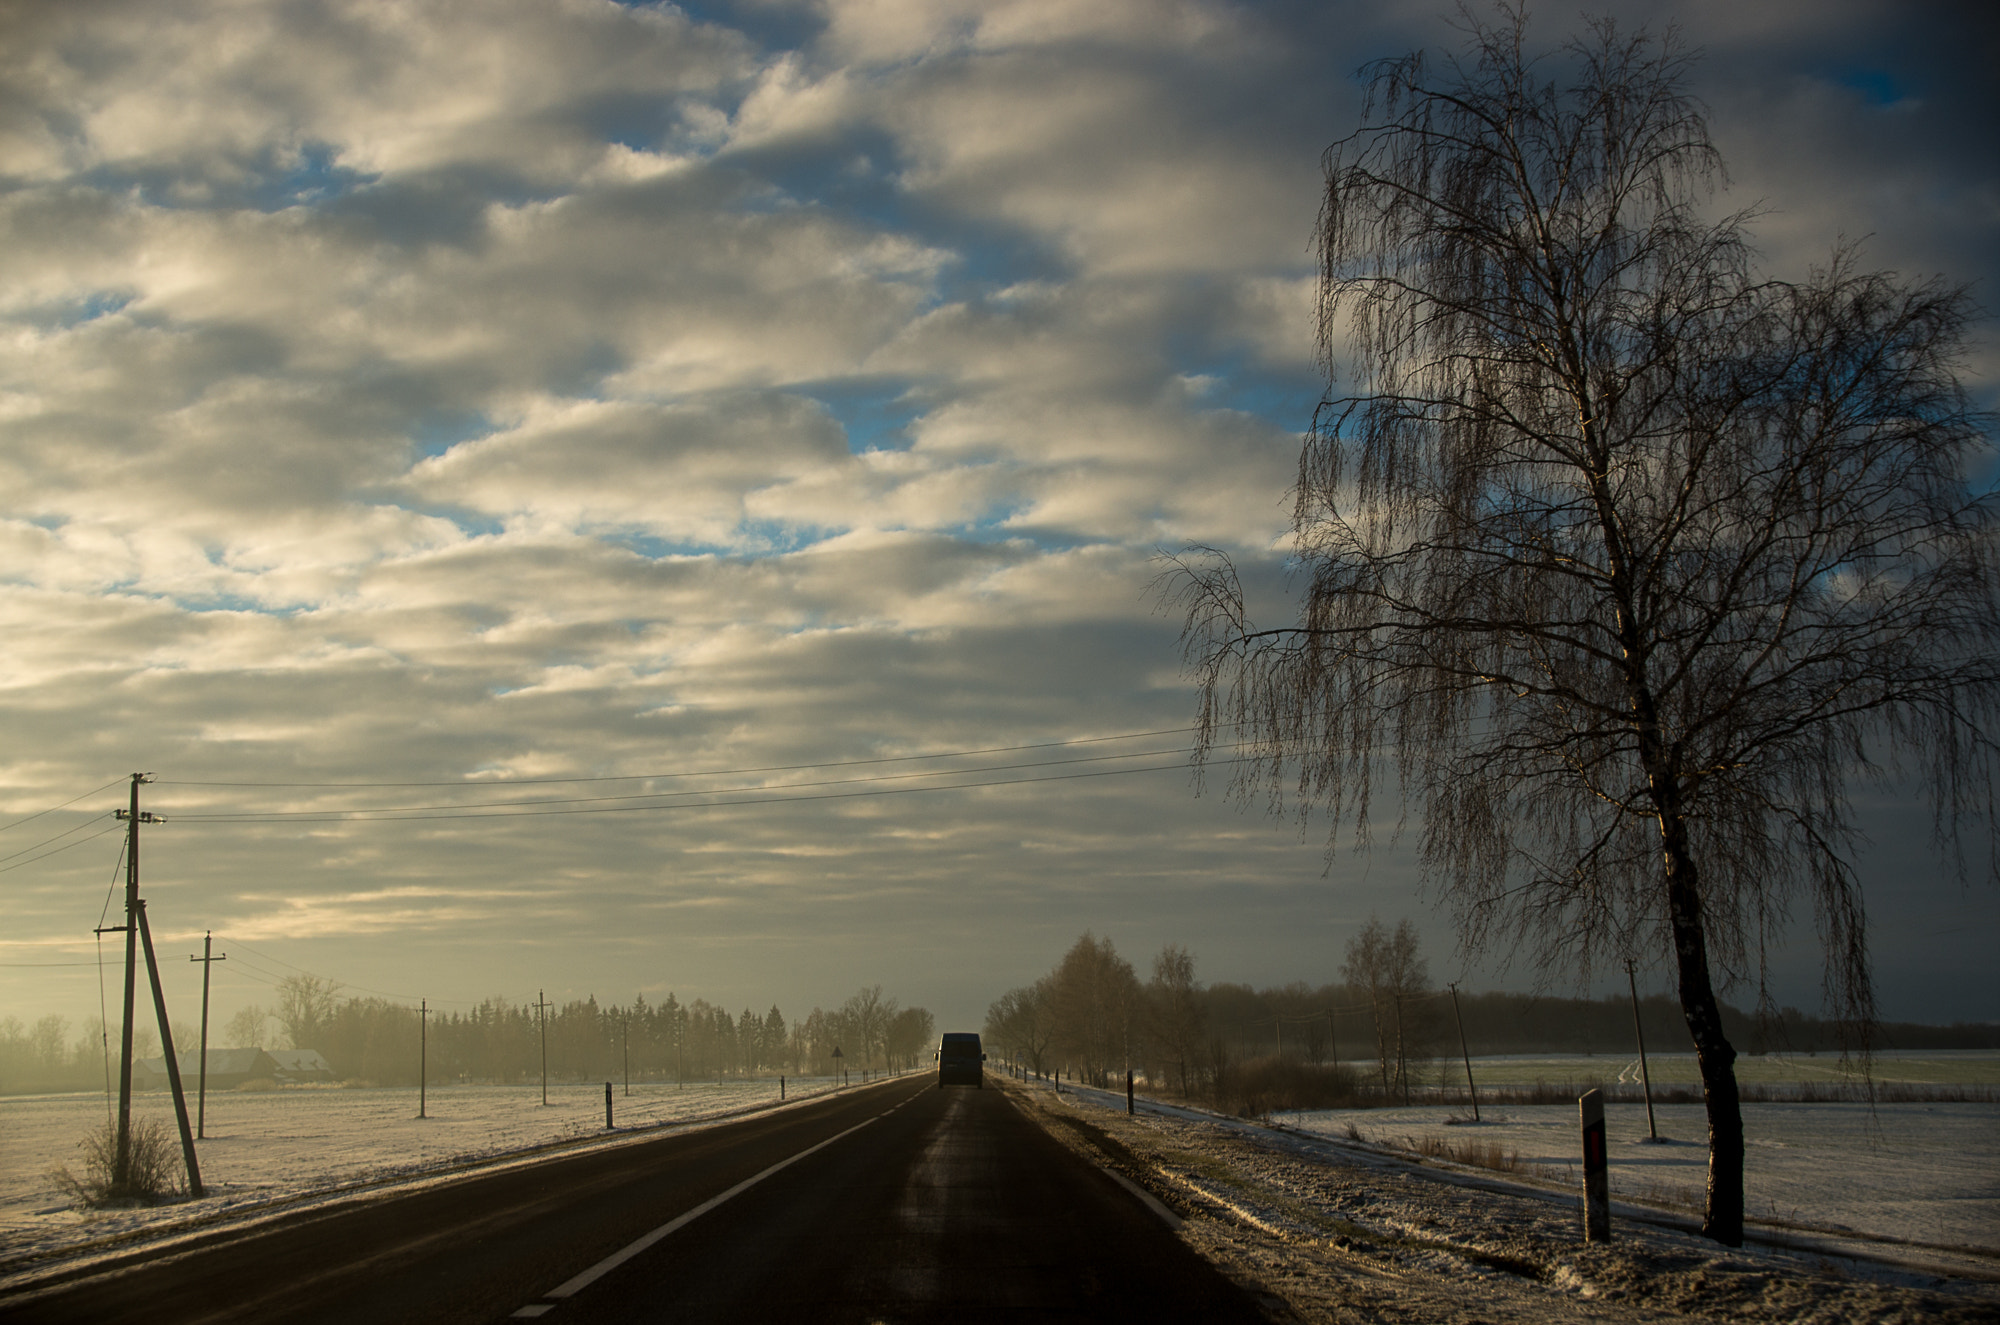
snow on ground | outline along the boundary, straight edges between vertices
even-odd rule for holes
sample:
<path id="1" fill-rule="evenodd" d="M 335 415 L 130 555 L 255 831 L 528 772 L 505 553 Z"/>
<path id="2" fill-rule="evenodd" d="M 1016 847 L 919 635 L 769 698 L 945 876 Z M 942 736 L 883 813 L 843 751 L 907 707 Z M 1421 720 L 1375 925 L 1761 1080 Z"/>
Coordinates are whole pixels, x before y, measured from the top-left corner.
<path id="1" fill-rule="evenodd" d="M 2000 1085 L 2000 1055 L 1990 1050 L 1940 1051 L 1890 1051 L 1875 1054 L 1865 1073 L 1859 1060 L 1834 1054 L 1745 1054 L 1734 1065 L 1741 1086 L 1785 1091 L 1824 1086 L 1863 1086 L 1870 1078 L 1883 1089 L 1907 1086 L 1992 1088 Z M 1642 1081 L 1642 1063 L 1637 1055 L 1494 1055 L 1470 1059 L 1475 1082 L 1483 1090 L 1553 1083 L 1616 1083 L 1638 1087 Z M 1654 1087 L 1700 1087 L 1699 1070 L 1693 1053 L 1652 1053 L 1643 1066 Z M 1425 1083 L 1438 1083 L 1455 1097 L 1465 1090 L 1465 1067 L 1459 1058 L 1447 1056 L 1432 1061 Z M 1372 1060 L 1353 1065 L 1373 1071 Z"/>
<path id="2" fill-rule="evenodd" d="M 1181 1235 L 1298 1321 L 1417 1320 L 1453 1325 L 1580 1320 L 1739 1319 L 1825 1321 L 2000 1320 L 2000 1105 L 1879 1105 L 1795 1104 L 1748 1105 L 1752 1247 L 1724 1250 L 1688 1231 L 1685 1209 L 1619 1203 L 1611 1245 L 1582 1246 L 1573 1184 L 1560 1180 L 1576 1147 L 1574 1106 L 1489 1106 L 1480 1125 L 1448 1123 L 1464 1106 L 1290 1115 L 1279 1128 L 1151 1103 L 1128 1119 L 1121 1094 L 1005 1083 L 1051 1130 L 1153 1192 L 1186 1218 Z M 0 1279 L 42 1273 L 41 1267 L 129 1234 L 172 1239 L 199 1222 L 258 1217 L 312 1203 L 378 1198 L 476 1163 L 527 1163 L 547 1145 L 629 1145 L 665 1126 L 699 1126 L 777 1104 L 775 1081 L 690 1085 L 647 1083 L 613 1095 L 618 1129 L 604 1132 L 602 1083 L 538 1087 L 461 1086 L 432 1089 L 421 1121 L 413 1090 L 307 1087 L 210 1096 L 200 1156 L 212 1198 L 143 1210 L 84 1214 L 57 1198 L 44 1178 L 106 1114 L 98 1094 L 0 1099 Z M 1643 1105 L 1610 1107 L 1614 1195 L 1636 1202 L 1698 1189 L 1703 1158 L 1699 1107 L 1660 1106 L 1660 1129 L 1674 1144 L 1646 1144 Z M 1396 1145 L 1425 1138 L 1498 1144 L 1530 1168 L 1515 1175 L 1415 1159 Z M 173 1126 L 167 1097 L 136 1096 L 135 1112 Z M 1551 1062 L 1568 1073 L 1530 1067 L 1524 1081 L 1576 1079 L 1575 1060 Z M 832 1089 L 825 1080 L 790 1084 L 791 1100 Z M 1348 1140 L 1352 1124 L 1370 1144 Z"/>
<path id="3" fill-rule="evenodd" d="M 1278 1318 L 1312 1322 L 1387 1320 L 1463 1325 L 1584 1320 L 1647 1321 L 1692 1319 L 1826 1322 L 2000 1321 L 2000 1254 L 1974 1251 L 1941 1252 L 1857 1236 L 1816 1236 L 1766 1224 L 1753 1226 L 1748 1247 L 1730 1250 L 1697 1236 L 1683 1216 L 1614 1202 L 1613 1241 L 1584 1246 L 1575 1189 L 1415 1158 L 1378 1146 L 1142 1102 L 1138 1116 L 1128 1117 L 1120 1094 L 1012 1083 L 1009 1088 L 1060 1138 L 1157 1194 L 1185 1218 L 1180 1236 L 1262 1293 Z"/>
<path id="4" fill-rule="evenodd" d="M 1884 1104 L 1808 1104 L 1754 1103 L 1743 1105 L 1746 1135 L 1746 1207 L 1753 1217 L 1948 1246 L 1977 1246 L 2000 1255 L 2000 1104 Z M 1462 1107 L 1306 1112 L 1275 1115 L 1273 1120 L 1324 1136 L 1345 1137 L 1352 1126 L 1367 1140 L 1416 1151 L 1424 1145 L 1497 1147 L 1528 1167 L 1571 1178 L 1582 1148 L 1576 1106 L 1487 1106 L 1476 1126 Z M 1706 1119 L 1701 1105 L 1659 1105 L 1654 1109 L 1661 1143 L 1650 1142 L 1644 1105 L 1612 1104 L 1605 1109 L 1613 1197 L 1698 1210 L 1706 1177 Z"/>
<path id="5" fill-rule="evenodd" d="M 558 1144 L 650 1133 L 661 1125 L 716 1120 L 778 1103 L 778 1080 L 743 1082 L 633 1084 L 629 1098 L 614 1085 L 614 1132 L 605 1132 L 603 1083 L 549 1085 L 545 1107 L 540 1086 L 448 1086 L 429 1089 L 421 1120 L 416 1090 L 300 1085 L 258 1092 L 211 1092 L 197 1158 L 210 1198 L 137 1210 L 92 1212 L 77 1210 L 51 1187 L 45 1174 L 61 1164 L 80 1169 L 80 1140 L 107 1120 L 107 1102 L 100 1093 L 0 1098 L 0 1275 L 10 1262 L 128 1232 L 242 1213 L 312 1194 L 446 1170 Z M 170 1095 L 157 1090 L 133 1096 L 134 1119 L 155 1119 L 177 1137 Z M 817 1096 L 833 1088 L 831 1078 L 788 1081 L 788 1101 Z"/>

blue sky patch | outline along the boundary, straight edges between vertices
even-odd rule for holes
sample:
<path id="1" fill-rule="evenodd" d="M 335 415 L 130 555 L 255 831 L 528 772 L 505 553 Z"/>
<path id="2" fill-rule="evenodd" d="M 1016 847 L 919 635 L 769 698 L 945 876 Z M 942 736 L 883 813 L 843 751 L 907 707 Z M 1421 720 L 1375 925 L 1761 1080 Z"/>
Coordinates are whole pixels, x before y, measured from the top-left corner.
<path id="1" fill-rule="evenodd" d="M 486 414 L 478 410 L 441 409 L 424 413 L 410 429 L 410 435 L 420 455 L 430 457 L 441 455 L 460 443 L 490 434 L 497 429 Z"/>
<path id="2" fill-rule="evenodd" d="M 1860 93 L 1870 104 L 1880 107 L 1891 106 L 1908 99 L 1911 94 L 1909 89 L 1888 70 L 1879 68 L 1849 68 L 1834 75 L 1838 84 Z"/>
<path id="3" fill-rule="evenodd" d="M 857 454 L 869 450 L 900 451 L 909 449 L 913 441 L 907 432 L 908 426 L 926 411 L 927 405 L 911 398 L 908 383 L 851 380 L 817 384 L 804 388 L 804 393 L 823 405 L 846 430 L 849 452 Z"/>
<path id="4" fill-rule="evenodd" d="M 297 160 L 282 172 L 269 175 L 248 190 L 250 204 L 259 210 L 273 212 L 296 206 L 313 206 L 366 186 L 378 178 L 335 164 L 335 147 L 325 143 L 309 143 L 300 152 Z"/>

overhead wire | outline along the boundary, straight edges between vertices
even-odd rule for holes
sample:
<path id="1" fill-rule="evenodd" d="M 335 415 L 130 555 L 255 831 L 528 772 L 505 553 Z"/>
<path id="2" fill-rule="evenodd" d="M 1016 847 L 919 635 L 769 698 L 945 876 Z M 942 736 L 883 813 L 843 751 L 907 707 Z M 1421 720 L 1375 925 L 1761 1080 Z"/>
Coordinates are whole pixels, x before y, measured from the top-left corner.
<path id="1" fill-rule="evenodd" d="M 111 1087 L 108 1010 L 106 998 L 102 944 L 104 932 L 104 920 L 107 915 L 130 844 L 129 839 L 122 841 L 95 933 L 97 975 L 100 994 L 100 1035 L 103 1056 L 105 1087 L 105 1101 L 108 1125 L 111 1118 Z"/>
<path id="2" fill-rule="evenodd" d="M 95 840 L 107 833 L 120 831 L 120 825 L 114 822 L 108 825 L 95 834 L 24 860 L 18 860 L 11 864 L 0 865 L 0 873 L 9 872 Z M 48 839 L 54 841 L 60 839 Z"/>
<path id="3" fill-rule="evenodd" d="M 268 962 L 284 967 L 297 974 L 328 982 L 342 989 L 351 989 L 393 999 L 418 1000 L 426 996 L 386 991 L 337 980 L 259 950 L 237 937 L 227 934 L 217 934 L 220 940 L 230 945 L 232 958 L 243 960 L 237 953 L 248 952 L 259 961 Z M 452 1003 L 475 1007 L 478 1001 L 439 999 L 432 998 L 431 1003 Z M 273 972 L 260 972 L 278 982 L 291 977 L 278 975 Z M 249 967 L 256 970 L 256 962 L 246 962 Z"/>
<path id="4" fill-rule="evenodd" d="M 0 857 L 0 862 L 10 861 L 48 845 L 97 825 L 97 820 L 93 818 L 35 844 Z M 114 822 L 109 826 L 114 828 L 118 825 Z"/>
<path id="5" fill-rule="evenodd" d="M 43 816 L 49 814 L 118 785 L 127 779 L 119 778 L 102 786 L 82 794 L 60 804 L 34 813 L 4 825 L 0 825 L 0 832 L 4 832 Z"/>

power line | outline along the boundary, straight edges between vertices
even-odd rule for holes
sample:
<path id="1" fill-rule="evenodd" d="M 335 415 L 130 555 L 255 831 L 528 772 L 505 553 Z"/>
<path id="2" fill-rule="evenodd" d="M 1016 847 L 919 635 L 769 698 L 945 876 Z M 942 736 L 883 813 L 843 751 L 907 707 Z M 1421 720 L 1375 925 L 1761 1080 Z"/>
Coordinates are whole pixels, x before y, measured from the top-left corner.
<path id="1" fill-rule="evenodd" d="M 417 999 L 421 996 L 380 990 L 340 981 L 286 961 L 251 946 L 235 936 L 226 934 L 219 936 L 235 948 L 245 950 L 262 960 L 274 963 L 302 975 L 329 982 L 342 989 L 353 989 L 383 997 L 402 999 Z M 431 1001 L 454 1003 L 470 1006 L 477 1006 L 477 1001 L 432 999 Z M 290 978 L 277 976 L 270 972 L 261 972 L 276 979 Z"/>
<path id="2" fill-rule="evenodd" d="M 417 781 L 319 782 L 251 781 L 221 781 L 178 779 L 158 779 L 160 785 L 297 788 L 481 787 L 641 781 L 713 776 L 729 776 L 955 758 L 1186 734 L 1196 728 L 1176 728 L 1018 745 L 789 765 L 644 774 L 484 780 L 468 779 Z"/>
<path id="3" fill-rule="evenodd" d="M 91 836 L 27 859 L 18 861 L 14 864 L 0 865 L 0 873 L 11 871 L 85 844 L 108 833 L 121 831 L 121 825 L 114 822 Z M 48 839 L 52 841 L 59 839 Z"/>
<path id="4" fill-rule="evenodd" d="M 98 794 L 115 786 L 121 785 L 125 780 L 121 777 L 63 803 L 29 815 L 0 827 L 0 832 L 4 832 L 55 811 L 62 809 L 79 801 Z"/>
<path id="5" fill-rule="evenodd" d="M 40 842 L 0 857 L 0 862 L 10 861 L 77 833 L 84 831 L 99 824 L 99 816 L 93 815 L 92 818 Z"/>

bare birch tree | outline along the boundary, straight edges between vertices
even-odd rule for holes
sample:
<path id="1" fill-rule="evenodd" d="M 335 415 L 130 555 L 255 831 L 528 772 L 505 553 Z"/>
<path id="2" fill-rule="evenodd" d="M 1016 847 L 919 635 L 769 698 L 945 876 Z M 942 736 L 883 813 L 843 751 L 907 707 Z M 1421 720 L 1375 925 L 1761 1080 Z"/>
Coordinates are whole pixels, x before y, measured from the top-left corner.
<path id="1" fill-rule="evenodd" d="M 1410 1035 L 1418 1010 L 1412 1006 L 1407 1022 L 1403 1003 L 1428 993 L 1429 978 L 1414 924 L 1405 917 L 1392 932 L 1373 915 L 1366 926 L 1348 943 L 1341 977 L 1356 992 L 1365 992 L 1372 1010 L 1379 1076 L 1385 1090 L 1404 1086 L 1412 1044 L 1421 1037 Z"/>
<path id="2" fill-rule="evenodd" d="M 1361 129 L 1328 149 L 1318 327 L 1329 380 L 1356 384 L 1323 400 L 1304 443 L 1295 495 L 1295 557 L 1306 595 L 1298 624 L 1266 631 L 1247 619 L 1236 571 L 1218 553 L 1190 552 L 1170 573 L 1206 740 L 1250 743 L 1240 791 L 1284 797 L 1365 841 L 1377 775 L 1394 769 L 1402 804 L 1422 814 L 1421 861 L 1471 950 L 1504 946 L 1575 977 L 1627 955 L 1670 959 L 1702 1075 L 1711 1150 L 1704 1232 L 1732 1246 L 1743 1238 L 1743 1123 L 1716 985 L 1762 975 L 1763 943 L 1804 900 L 1825 944 L 1828 1007 L 1865 1034 L 1873 1009 L 1862 893 L 1853 874 L 1849 784 L 1898 782 L 1928 798 L 1935 841 L 1963 878 L 1972 822 L 1992 823 L 2000 638 L 1992 495 L 1972 491 L 1967 472 L 1991 447 L 1987 420 L 1970 410 L 1955 371 L 1972 308 L 1963 288 L 1863 272 L 1847 249 L 1803 283 L 1759 279 L 1746 248 L 1749 213 L 1713 216 L 1721 166 L 1673 39 L 1619 34 L 1607 20 L 1552 57 L 1530 58 L 1521 10 L 1488 27 L 1470 19 L 1466 53 L 1435 68 L 1421 53 L 1375 66 Z"/>
<path id="3" fill-rule="evenodd" d="M 1053 1020 L 1055 1051 L 1081 1070 L 1084 1081 L 1104 1087 L 1115 1064 L 1121 1071 L 1129 1062 L 1141 992 L 1132 964 L 1118 955 L 1112 942 L 1086 932 L 1069 950 L 1048 977 L 1048 1004 Z"/>
<path id="4" fill-rule="evenodd" d="M 1150 1025 L 1156 1050 L 1164 1066 L 1171 1063 L 1178 1077 L 1182 1096 L 1190 1095 L 1190 1068 L 1197 1066 L 1205 1028 L 1202 986 L 1195 973 L 1195 957 L 1184 945 L 1169 943 L 1155 956 L 1147 996 Z"/>
<path id="5" fill-rule="evenodd" d="M 999 1051 L 1025 1060 L 1030 1070 L 1039 1075 L 1049 1068 L 1048 1056 L 1055 1030 L 1055 1020 L 1050 1004 L 1050 982 L 1047 976 L 1033 984 L 1010 990 L 990 1005 L 984 1024 L 986 1036 Z"/>

